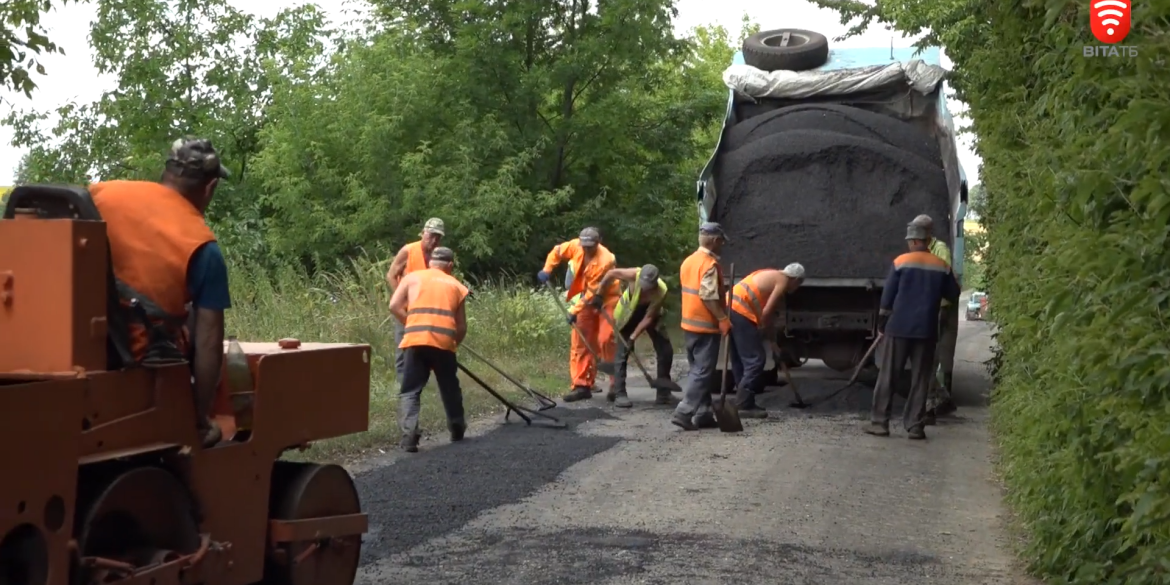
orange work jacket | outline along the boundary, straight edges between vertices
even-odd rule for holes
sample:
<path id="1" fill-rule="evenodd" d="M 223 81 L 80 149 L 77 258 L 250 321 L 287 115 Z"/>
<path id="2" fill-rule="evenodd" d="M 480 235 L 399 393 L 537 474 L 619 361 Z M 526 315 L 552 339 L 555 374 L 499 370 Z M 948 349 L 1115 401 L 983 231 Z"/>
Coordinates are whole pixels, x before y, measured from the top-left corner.
<path id="1" fill-rule="evenodd" d="M 579 293 L 584 293 L 578 302 L 569 307 L 569 312 L 575 314 L 579 312 L 589 303 L 595 293 L 600 294 L 607 299 L 616 299 L 620 293 L 620 283 L 614 279 L 604 292 L 597 290 L 605 274 L 616 267 L 616 256 L 602 245 L 598 244 L 595 255 L 588 264 L 584 264 L 585 252 L 578 238 L 558 245 L 547 255 L 543 272 L 551 272 L 564 261 L 568 263 L 565 284 L 567 290 L 565 300 L 570 303 Z"/>
<path id="2" fill-rule="evenodd" d="M 137 299 L 143 307 L 154 330 L 165 335 L 164 340 L 171 343 L 185 356 L 188 350 L 185 329 L 190 299 L 187 280 L 188 264 L 194 253 L 202 246 L 217 239 L 201 213 L 186 199 L 173 189 L 154 182 L 138 181 L 110 181 L 93 184 L 89 188 L 90 194 L 106 225 L 114 274 L 120 298 L 125 308 L 130 331 L 130 349 L 136 361 L 141 361 L 149 352 L 150 335 L 142 322 L 129 308 L 131 299 Z"/>
<path id="3" fill-rule="evenodd" d="M 417 272 L 418 288 L 416 296 L 408 305 L 403 338 L 398 348 L 402 349 L 424 345 L 454 352 L 458 345 L 455 338 L 457 329 L 456 312 L 468 293 L 468 289 L 455 278 L 440 270 L 428 268 Z"/>
<path id="4" fill-rule="evenodd" d="M 720 299 L 725 296 L 725 288 L 721 268 L 713 255 L 701 248 L 690 255 L 681 266 L 680 275 L 680 286 L 682 294 L 682 316 L 681 327 L 686 331 L 697 333 L 719 333 L 718 321 L 702 301 L 698 294 L 703 276 L 712 266 L 716 267 Z"/>

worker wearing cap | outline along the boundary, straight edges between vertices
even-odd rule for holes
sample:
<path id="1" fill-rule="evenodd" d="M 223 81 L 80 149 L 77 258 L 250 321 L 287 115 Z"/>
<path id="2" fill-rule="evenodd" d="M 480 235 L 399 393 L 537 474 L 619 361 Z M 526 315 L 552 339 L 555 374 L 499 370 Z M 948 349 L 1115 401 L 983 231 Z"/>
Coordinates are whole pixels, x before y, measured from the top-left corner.
<path id="1" fill-rule="evenodd" d="M 657 379 L 669 379 L 673 358 L 673 346 L 662 328 L 663 305 L 668 289 L 666 282 L 659 277 L 659 270 L 655 265 L 648 264 L 640 268 L 615 268 L 606 273 L 600 286 L 605 290 L 610 282 L 617 281 L 625 284 L 625 288 L 614 310 L 615 335 L 621 335 L 625 343 L 617 344 L 614 376 L 606 398 L 620 408 L 632 407 L 626 389 L 629 354 L 634 348 L 635 341 L 644 333 L 650 337 L 656 356 Z M 656 399 L 657 404 L 668 404 L 672 403 L 670 389 L 658 389 Z"/>
<path id="2" fill-rule="evenodd" d="M 881 353 L 879 379 L 873 395 L 871 420 L 864 430 L 871 435 L 888 436 L 894 386 L 905 364 L 909 360 L 912 373 L 912 385 L 904 408 L 903 423 L 910 439 L 925 439 L 926 401 L 933 375 L 934 355 L 937 343 L 940 300 L 946 298 L 956 302 L 959 294 L 958 284 L 946 262 L 928 251 L 929 235 L 920 225 L 910 224 L 907 229 L 908 252 L 895 259 L 885 282 L 880 303 L 878 329 L 886 337 L 886 346 Z"/>
<path id="3" fill-rule="evenodd" d="M 955 412 L 956 406 L 953 400 L 953 372 L 958 330 L 959 314 L 958 302 L 952 302 L 944 298 L 940 307 L 940 327 L 934 367 L 932 371 L 936 372 L 927 401 L 927 424 L 933 424 L 935 416 L 944 416 Z M 927 215 L 919 215 L 910 223 L 925 230 L 929 243 L 929 251 L 944 261 L 948 267 L 953 267 L 951 252 L 946 243 L 933 237 L 933 219 Z"/>
<path id="4" fill-rule="evenodd" d="M 220 441 L 223 433 L 211 418 L 224 356 L 224 311 L 231 306 L 226 263 L 222 252 L 204 216 L 220 181 L 230 175 L 208 140 L 187 137 L 172 142 L 160 181 L 104 181 L 89 186 L 90 194 L 106 226 L 115 284 L 124 311 L 109 316 L 111 324 L 124 323 L 130 338 L 115 341 L 125 366 L 136 363 L 148 366 L 191 361 L 197 426 L 205 446 Z M 122 326 L 111 326 L 112 331 L 122 330 Z"/>
<path id="5" fill-rule="evenodd" d="M 682 400 L 675 410 L 670 422 L 686 430 L 715 427 L 716 423 L 711 408 L 710 388 L 718 373 L 717 367 L 721 341 L 731 332 L 731 322 L 725 305 L 726 291 L 718 258 L 726 238 L 720 223 L 706 222 L 699 227 L 699 248 L 684 261 L 680 270 L 680 285 L 682 296 L 681 326 L 684 332 L 689 373 Z"/>
<path id="6" fill-rule="evenodd" d="M 762 269 L 751 273 L 738 282 L 730 293 L 730 315 L 731 329 L 730 340 L 731 362 L 737 389 L 737 406 L 741 416 L 749 418 L 767 418 L 767 411 L 756 403 L 755 396 L 763 391 L 765 382 L 763 374 L 766 363 L 765 343 L 776 338 L 771 330 L 774 316 L 784 295 L 796 291 L 804 279 L 804 267 L 798 263 L 791 263 L 782 270 Z"/>
<path id="7" fill-rule="evenodd" d="M 433 371 L 446 415 L 451 442 L 462 441 L 466 428 L 456 353 L 467 332 L 465 305 L 468 289 L 451 275 L 454 259 L 453 251 L 445 247 L 436 247 L 430 252 L 428 268 L 414 271 L 402 278 L 390 301 L 390 310 L 405 330 L 399 347 L 404 357 L 404 374 L 400 385 L 399 420 L 402 433 L 400 447 L 408 452 L 417 452 L 419 439 L 418 423 L 421 394 Z"/>
<path id="8" fill-rule="evenodd" d="M 597 366 L 585 343 L 599 352 L 601 361 L 611 361 L 614 353 L 613 333 L 608 321 L 600 316 L 602 310 L 612 315 L 619 296 L 618 284 L 613 280 L 602 289 L 602 278 L 616 266 L 616 257 L 601 242 L 599 230 L 593 226 L 581 230 L 578 238 L 557 245 L 548 253 L 544 266 L 537 276 L 542 284 L 549 282 L 552 272 L 562 263 L 568 263 L 565 283 L 570 325 L 574 323 L 585 337 L 584 340 L 575 330 L 571 339 L 570 368 L 573 389 L 562 399 L 569 402 L 592 398 Z"/>
<path id="9" fill-rule="evenodd" d="M 444 220 L 437 218 L 430 218 L 425 223 L 420 235 L 420 240 L 404 245 L 395 256 L 386 275 L 386 280 L 392 292 L 397 289 L 402 278 L 414 272 L 427 269 L 431 252 L 440 245 L 445 233 Z M 400 387 L 404 376 L 404 353 L 396 348 L 395 354 L 395 367 L 396 379 Z M 404 334 L 402 323 L 395 323 L 395 341 L 396 347 L 401 343 Z"/>

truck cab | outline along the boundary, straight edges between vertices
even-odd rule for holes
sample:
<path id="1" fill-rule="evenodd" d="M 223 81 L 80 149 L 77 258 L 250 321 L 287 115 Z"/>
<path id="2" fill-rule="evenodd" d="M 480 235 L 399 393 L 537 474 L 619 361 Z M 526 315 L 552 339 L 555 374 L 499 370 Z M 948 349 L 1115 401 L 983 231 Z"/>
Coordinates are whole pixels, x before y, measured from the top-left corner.
<path id="1" fill-rule="evenodd" d="M 803 287 L 789 296 L 774 317 L 777 340 L 791 368 L 817 358 L 836 371 L 851 371 L 862 363 L 877 334 L 877 316 L 885 277 L 893 258 L 906 251 L 905 225 L 923 212 L 934 219 L 934 237 L 949 245 L 955 277 L 963 284 L 963 225 L 967 204 L 967 177 L 957 158 L 956 128 L 946 102 L 946 86 L 940 48 L 834 48 L 814 67 L 805 51 L 803 71 L 766 70 L 745 61 L 744 51 L 737 52 L 724 77 L 729 93 L 721 137 L 698 179 L 696 195 L 697 221 L 720 221 L 729 238 L 721 259 L 725 272 L 734 263 L 736 282 L 754 270 L 802 262 L 807 274 Z M 788 29 L 760 33 L 744 42 L 750 56 L 776 44 L 779 37 L 827 40 L 814 32 Z M 766 346 L 767 368 L 776 375 L 776 355 Z"/>

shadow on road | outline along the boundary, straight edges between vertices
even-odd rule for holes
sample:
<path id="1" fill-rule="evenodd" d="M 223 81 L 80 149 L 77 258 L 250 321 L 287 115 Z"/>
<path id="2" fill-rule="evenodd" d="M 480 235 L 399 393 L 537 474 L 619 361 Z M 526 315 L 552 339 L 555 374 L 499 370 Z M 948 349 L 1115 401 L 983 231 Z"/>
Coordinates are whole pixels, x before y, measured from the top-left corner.
<path id="1" fill-rule="evenodd" d="M 461 527 L 483 511 L 519 501 L 553 480 L 570 466 L 610 448 L 620 442 L 619 438 L 583 436 L 575 432 L 574 428 L 585 421 L 614 418 L 600 408 L 549 410 L 568 424 L 568 429 L 526 427 L 516 420 L 480 436 L 469 437 L 460 443 L 445 445 L 405 457 L 393 464 L 359 474 L 355 479 L 365 509 L 370 514 L 370 530 L 364 538 L 362 554 L 363 564 L 400 552 Z"/>

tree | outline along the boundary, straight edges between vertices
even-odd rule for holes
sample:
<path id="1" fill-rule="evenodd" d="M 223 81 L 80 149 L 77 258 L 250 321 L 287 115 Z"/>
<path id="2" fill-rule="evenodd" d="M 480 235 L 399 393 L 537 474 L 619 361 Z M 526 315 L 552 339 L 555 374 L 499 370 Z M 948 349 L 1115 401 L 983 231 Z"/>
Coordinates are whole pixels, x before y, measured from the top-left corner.
<path id="1" fill-rule="evenodd" d="M 63 50 L 48 38 L 40 22 L 41 16 L 56 4 L 65 5 L 70 0 L 4 0 L 0 5 L 0 85 L 9 89 L 22 92 L 29 98 L 36 86 L 31 76 L 31 71 L 43 75 L 47 72 L 37 57 L 43 54 L 63 53 Z"/>

